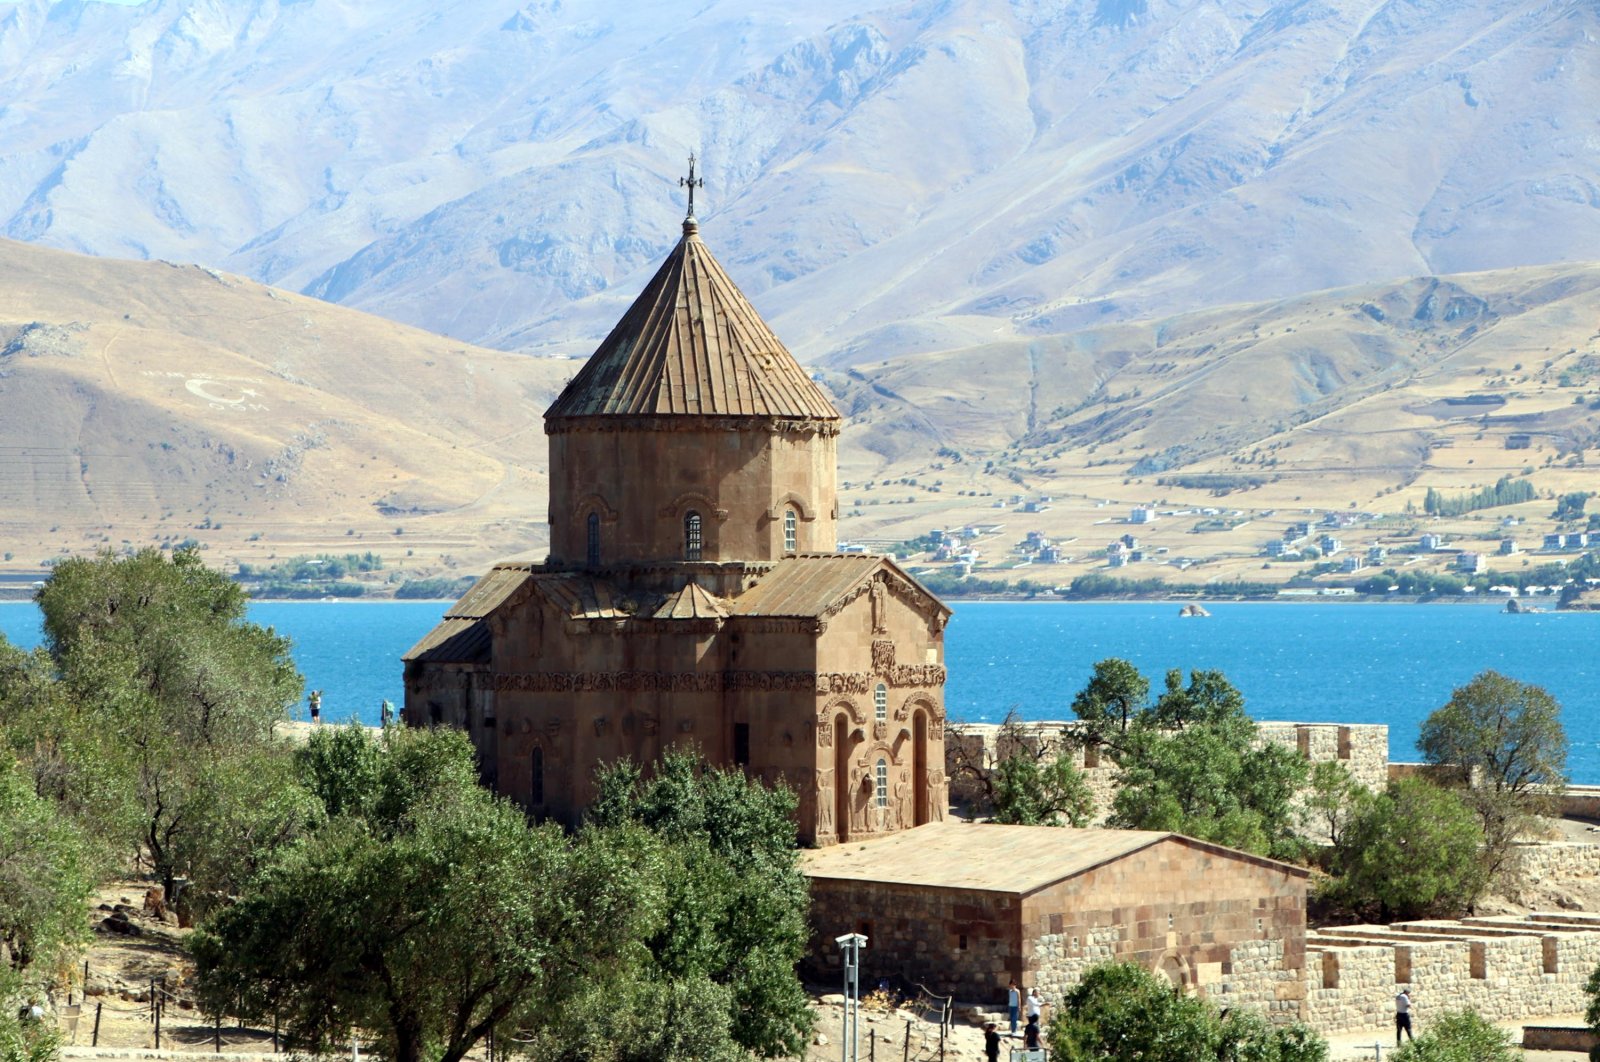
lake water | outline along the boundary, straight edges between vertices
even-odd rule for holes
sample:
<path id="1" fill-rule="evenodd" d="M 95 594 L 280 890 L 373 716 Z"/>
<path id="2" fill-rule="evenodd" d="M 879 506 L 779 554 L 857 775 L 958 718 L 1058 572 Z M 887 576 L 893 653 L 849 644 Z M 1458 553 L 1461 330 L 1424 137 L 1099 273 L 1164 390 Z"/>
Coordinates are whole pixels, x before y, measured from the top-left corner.
<path id="1" fill-rule="evenodd" d="M 999 721 L 1014 705 L 1026 719 L 1064 719 L 1096 660 L 1114 656 L 1128 659 L 1150 676 L 1157 689 L 1169 667 L 1221 669 L 1243 693 L 1252 716 L 1264 720 L 1389 724 L 1391 759 L 1416 760 L 1415 742 L 1420 722 L 1476 673 L 1488 668 L 1546 687 L 1562 704 L 1572 750 L 1568 765 L 1573 782 L 1600 785 L 1600 613 L 1547 613 L 1513 616 L 1486 605 L 1210 603 L 1211 618 L 1180 619 L 1176 603 L 958 603 L 947 633 L 947 710 L 952 721 Z M 400 655 L 436 622 L 447 606 L 437 602 L 268 602 L 251 604 L 251 618 L 290 636 L 308 687 L 324 690 L 324 718 L 376 723 L 381 700 L 402 701 Z M 29 603 L 0 603 L 0 634 L 29 647 L 40 641 L 38 611 Z"/>

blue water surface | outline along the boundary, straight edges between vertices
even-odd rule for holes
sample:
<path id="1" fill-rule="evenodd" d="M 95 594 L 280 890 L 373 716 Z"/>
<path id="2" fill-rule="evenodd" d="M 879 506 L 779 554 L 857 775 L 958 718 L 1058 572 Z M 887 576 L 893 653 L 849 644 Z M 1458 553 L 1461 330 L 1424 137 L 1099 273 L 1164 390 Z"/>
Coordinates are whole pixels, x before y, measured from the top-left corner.
<path id="1" fill-rule="evenodd" d="M 1070 718 L 1070 702 L 1098 659 L 1125 657 L 1148 674 L 1157 688 L 1169 667 L 1221 669 L 1245 695 L 1252 716 L 1264 720 L 1389 724 L 1391 759 L 1415 759 L 1418 726 L 1458 686 L 1486 667 L 1544 686 L 1562 703 L 1572 750 L 1568 766 L 1574 782 L 1600 785 L 1600 617 L 1600 613 L 1502 614 L 1492 606 L 1241 603 L 1208 604 L 1211 618 L 1180 618 L 1173 603 L 958 603 L 947 633 L 947 711 L 957 721 L 999 721 L 1012 706 L 1029 719 Z M 377 722 L 380 702 L 402 700 L 401 654 L 435 623 L 448 606 L 438 602 L 268 602 L 252 603 L 250 617 L 290 636 L 308 689 L 323 689 L 325 719 Z M 0 634 L 29 647 L 40 642 L 37 610 L 29 603 L 0 603 Z"/>

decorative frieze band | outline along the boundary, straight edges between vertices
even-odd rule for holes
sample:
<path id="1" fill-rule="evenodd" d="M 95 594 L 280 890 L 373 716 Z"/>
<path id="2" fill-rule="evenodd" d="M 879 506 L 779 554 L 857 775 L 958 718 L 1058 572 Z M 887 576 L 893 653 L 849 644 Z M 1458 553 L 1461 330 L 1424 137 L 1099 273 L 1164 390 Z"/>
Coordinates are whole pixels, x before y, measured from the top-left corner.
<path id="1" fill-rule="evenodd" d="M 866 693 L 880 680 L 893 687 L 939 687 L 945 683 L 945 669 L 938 665 L 897 665 L 879 676 L 869 672 L 851 673 L 796 671 L 653 672 L 649 671 L 501 673 L 482 676 L 476 684 L 480 688 L 494 691 L 565 692 L 711 692 L 744 690 L 798 692 L 822 694 Z"/>

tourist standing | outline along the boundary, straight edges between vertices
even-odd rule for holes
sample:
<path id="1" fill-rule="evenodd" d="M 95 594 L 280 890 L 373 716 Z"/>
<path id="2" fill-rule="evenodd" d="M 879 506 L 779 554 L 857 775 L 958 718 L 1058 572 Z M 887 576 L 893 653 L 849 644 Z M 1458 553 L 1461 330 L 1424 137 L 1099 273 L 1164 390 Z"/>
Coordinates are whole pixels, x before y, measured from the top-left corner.
<path id="1" fill-rule="evenodd" d="M 1008 993 L 1008 1012 L 1010 1027 L 1010 1037 L 1015 1038 L 1018 1034 L 1021 1009 L 1021 993 L 1016 981 L 1012 979 L 1009 984 Z"/>
<path id="2" fill-rule="evenodd" d="M 310 721 L 314 724 L 320 724 L 320 717 L 322 690 L 313 690 L 309 695 L 309 707 Z"/>
<path id="3" fill-rule="evenodd" d="M 1036 1022 L 1042 1021 L 1041 1013 L 1042 1007 L 1042 1000 L 1038 993 L 1038 988 L 1035 986 L 1029 989 L 1027 1000 L 1027 1015 L 1030 1020 Z"/>
<path id="4" fill-rule="evenodd" d="M 1000 1037 L 994 1022 L 985 1023 L 985 1055 L 988 1062 L 998 1062 L 1000 1050 Z"/>
<path id="5" fill-rule="evenodd" d="M 1024 1033 L 1024 1048 L 1029 1051 L 1037 1051 L 1042 1049 L 1042 1037 L 1039 1014 L 1030 1014 Z"/>
<path id="6" fill-rule="evenodd" d="M 1402 987 L 1401 991 L 1395 996 L 1395 1012 L 1396 1040 L 1397 1048 L 1401 1043 L 1402 1031 L 1406 1038 L 1414 1040 L 1411 1018 L 1411 1000 L 1408 987 Z"/>

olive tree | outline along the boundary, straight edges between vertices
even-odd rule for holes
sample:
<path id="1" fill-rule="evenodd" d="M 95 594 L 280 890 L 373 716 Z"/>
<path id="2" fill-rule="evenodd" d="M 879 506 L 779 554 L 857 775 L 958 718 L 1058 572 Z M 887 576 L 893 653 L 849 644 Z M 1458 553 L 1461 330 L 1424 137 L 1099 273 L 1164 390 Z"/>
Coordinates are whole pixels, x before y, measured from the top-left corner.
<path id="1" fill-rule="evenodd" d="M 1322 899 L 1381 922 L 1418 918 L 1459 916 L 1472 906 L 1488 881 L 1489 871 L 1482 858 L 1483 832 L 1474 814 L 1454 791 L 1442 789 L 1422 779 L 1410 778 L 1391 783 L 1385 792 L 1362 804 L 1350 820 L 1330 857 L 1332 876 L 1322 890 Z"/>
<path id="2" fill-rule="evenodd" d="M 493 1032 L 503 1042 L 538 1039 L 602 986 L 630 978 L 645 956 L 643 939 L 666 918 L 661 845 L 644 830 L 591 831 L 574 840 L 556 826 L 530 826 L 520 810 L 475 785 L 471 744 L 458 732 L 393 732 L 360 812 L 338 813 L 308 836 L 283 847 L 233 904 L 208 919 L 192 939 L 200 996 L 210 1011 L 281 1021 L 295 1050 L 328 1055 L 360 1034 L 394 1062 L 457 1062 Z"/>
<path id="3" fill-rule="evenodd" d="M 135 838 L 168 891 L 215 839 L 238 833 L 237 825 L 262 810 L 258 801 L 229 799 L 249 792 L 229 776 L 259 768 L 252 758 L 273 745 L 273 726 L 298 698 L 303 683 L 290 658 L 289 640 L 246 620 L 246 596 L 238 585 L 203 565 L 194 550 L 179 550 L 170 557 L 148 548 L 132 554 L 70 559 L 57 565 L 36 598 L 43 614 L 46 646 L 57 670 L 66 709 L 81 719 L 74 733 L 97 732 L 106 738 L 96 751 L 121 781 L 137 825 Z"/>
<path id="4" fill-rule="evenodd" d="M 1231 1012 L 1225 1017 L 1212 1002 L 1179 993 L 1169 981 L 1132 962 L 1109 962 L 1090 968 L 1079 983 L 1068 991 L 1050 1030 L 1051 1055 L 1062 1062 L 1119 1062 L 1123 1059 L 1139 1059 L 1143 1062 L 1193 1062 L 1197 1059 L 1215 1059 L 1226 1062 L 1327 1062 L 1327 1043 L 1301 1023 L 1275 1028 L 1252 1012 Z"/>
<path id="5" fill-rule="evenodd" d="M 1170 830 L 1280 858 L 1301 858 L 1305 847 L 1297 832 L 1296 796 L 1309 771 L 1303 758 L 1292 750 L 1258 741 L 1258 728 L 1245 712 L 1244 699 L 1219 671 L 1194 670 L 1185 684 L 1181 671 L 1168 672 L 1163 693 L 1151 704 L 1148 681 L 1127 661 L 1107 660 L 1096 663 L 1091 680 L 1072 702 L 1084 726 L 1085 740 L 1100 745 L 1118 766 L 1118 790 L 1107 824 L 1118 828 Z"/>
<path id="6" fill-rule="evenodd" d="M 1565 786 L 1568 745 L 1559 704 L 1545 689 L 1487 670 L 1453 692 L 1449 702 L 1431 714 L 1422 724 L 1418 745 L 1427 763 L 1456 768 L 1463 772 L 1467 799 L 1479 816 L 1489 850 L 1491 867 L 1497 869 L 1531 816 L 1546 811 Z"/>

